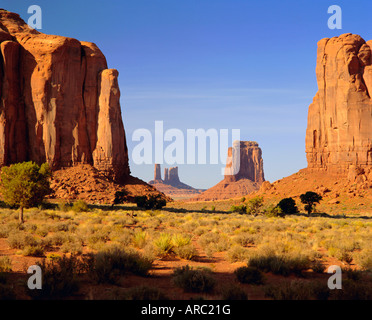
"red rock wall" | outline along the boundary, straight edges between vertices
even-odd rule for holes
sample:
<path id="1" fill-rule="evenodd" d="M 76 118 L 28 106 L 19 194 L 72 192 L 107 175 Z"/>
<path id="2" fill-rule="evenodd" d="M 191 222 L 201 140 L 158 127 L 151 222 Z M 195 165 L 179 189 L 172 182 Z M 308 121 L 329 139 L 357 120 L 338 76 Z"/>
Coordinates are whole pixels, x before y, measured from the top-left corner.
<path id="1" fill-rule="evenodd" d="M 309 109 L 308 122 L 306 137 L 306 151 L 309 168 L 330 170 L 347 173 L 350 168 L 360 167 L 367 168 L 372 166 L 372 79 L 371 42 L 365 42 L 359 35 L 345 34 L 339 37 L 321 40 L 318 44 L 318 53 L 316 71 L 319 89 Z"/>
<path id="2" fill-rule="evenodd" d="M 92 165 L 116 179 L 121 179 L 129 175 L 128 155 L 119 99 L 118 72 L 112 69 L 108 69 L 105 57 L 95 44 L 83 42 L 70 38 L 43 34 L 29 28 L 25 22 L 16 14 L 0 10 L 0 32 L 1 60 L 0 95 L 1 99 L 0 120 L 0 166 L 30 160 L 40 163 L 47 161 L 54 170 L 64 167 L 70 167 L 80 163 Z"/>

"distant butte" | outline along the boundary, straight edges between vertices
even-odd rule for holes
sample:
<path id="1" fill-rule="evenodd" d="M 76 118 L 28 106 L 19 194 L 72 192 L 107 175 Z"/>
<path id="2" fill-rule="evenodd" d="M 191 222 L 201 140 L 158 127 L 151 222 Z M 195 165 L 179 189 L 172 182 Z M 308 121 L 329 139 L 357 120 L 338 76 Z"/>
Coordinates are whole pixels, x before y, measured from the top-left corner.
<path id="1" fill-rule="evenodd" d="M 196 194 L 200 194 L 203 190 L 196 189 L 188 185 L 181 182 L 179 178 L 178 167 L 166 168 L 164 171 L 164 180 L 162 179 L 161 174 L 161 166 L 156 163 L 154 173 L 154 179 L 148 183 L 153 186 L 158 190 L 162 192 L 168 196 L 176 198 L 188 198 Z"/>
<path id="2" fill-rule="evenodd" d="M 259 190 L 262 184 L 265 180 L 263 166 L 262 151 L 257 142 L 245 141 L 235 141 L 233 147 L 228 149 L 228 155 L 231 160 L 227 163 L 225 171 L 225 177 L 223 181 L 199 195 L 191 199 L 193 201 L 208 201 L 228 199 L 241 196 L 244 196 Z M 239 170 L 232 171 L 235 163 L 233 150 L 239 150 L 239 155 L 240 159 Z"/>

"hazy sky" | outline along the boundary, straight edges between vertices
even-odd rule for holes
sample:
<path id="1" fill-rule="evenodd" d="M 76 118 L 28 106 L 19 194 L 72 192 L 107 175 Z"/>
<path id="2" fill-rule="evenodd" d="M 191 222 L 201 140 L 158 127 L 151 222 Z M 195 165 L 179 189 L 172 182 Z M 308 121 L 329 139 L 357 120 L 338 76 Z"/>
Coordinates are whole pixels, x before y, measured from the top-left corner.
<path id="1" fill-rule="evenodd" d="M 1 0 L 0 7 L 16 12 L 27 21 L 29 17 L 27 13 L 28 5 L 37 4 L 43 9 L 43 33 L 58 34 L 96 43 L 106 56 L 110 68 L 117 68 L 120 73 L 121 104 L 130 154 L 137 142 L 132 142 L 132 133 L 140 127 L 154 131 L 155 120 L 163 120 L 165 129 L 177 128 L 186 132 L 186 129 L 241 129 L 241 139 L 257 141 L 263 150 L 265 175 L 267 180 L 274 181 L 294 173 L 306 166 L 305 145 L 305 136 L 308 108 L 317 90 L 315 72 L 317 43 L 321 38 L 337 36 L 349 32 L 359 34 L 366 40 L 372 39 L 372 0 L 359 1 L 295 0 L 290 1 L 210 0 L 95 0 L 91 1 Z M 181 165 L 180 170 L 180 180 L 195 187 L 209 188 L 221 180 L 221 165 Z M 330 30 L 327 25 L 328 17 L 328 7 L 335 4 L 341 6 L 343 13 L 343 30 Z M 146 181 L 153 179 L 153 166 L 146 165 L 138 166 L 131 163 L 132 174 Z"/>

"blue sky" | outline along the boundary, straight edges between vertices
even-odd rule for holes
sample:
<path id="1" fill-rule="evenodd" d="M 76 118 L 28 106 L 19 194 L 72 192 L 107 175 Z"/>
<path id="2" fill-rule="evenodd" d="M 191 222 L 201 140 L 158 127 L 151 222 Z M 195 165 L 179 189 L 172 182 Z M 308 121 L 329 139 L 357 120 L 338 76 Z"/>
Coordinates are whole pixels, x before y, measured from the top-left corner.
<path id="1" fill-rule="evenodd" d="M 118 68 L 120 75 L 121 103 L 129 150 L 133 151 L 132 133 L 139 128 L 146 128 L 153 131 L 155 120 L 163 120 L 165 129 L 177 128 L 182 130 L 203 128 L 228 129 L 241 129 L 241 139 L 258 141 L 263 151 L 266 180 L 275 181 L 306 167 L 305 136 L 308 108 L 317 90 L 315 71 L 317 42 L 322 38 L 335 36 L 349 32 L 359 34 L 366 40 L 372 39 L 372 1 L 304 0 L 287 1 L 209 0 L 115 0 L 97 1 L 67 0 L 59 2 L 44 0 L 23 1 L 1 0 L 0 7 L 16 12 L 28 21 L 27 7 L 33 4 L 40 5 L 43 11 L 43 33 L 58 34 L 96 43 L 106 56 L 110 68 Z M 182 181 L 198 188 L 209 188 L 221 180 L 221 165 L 180 165 L 180 177 Z M 343 12 L 343 30 L 328 30 L 328 6 L 339 5 Z M 132 174 L 148 182 L 153 176 L 153 166 L 146 165 L 138 166 L 131 163 Z"/>

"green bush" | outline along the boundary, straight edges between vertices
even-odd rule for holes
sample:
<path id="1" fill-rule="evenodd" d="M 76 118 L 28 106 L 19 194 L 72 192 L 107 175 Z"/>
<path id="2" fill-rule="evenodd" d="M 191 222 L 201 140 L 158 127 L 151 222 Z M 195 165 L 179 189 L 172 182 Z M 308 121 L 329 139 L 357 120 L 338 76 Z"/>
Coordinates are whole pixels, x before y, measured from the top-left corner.
<path id="1" fill-rule="evenodd" d="M 129 196 L 128 191 L 127 192 L 124 188 L 123 190 L 119 191 L 116 192 L 115 195 L 114 203 L 115 205 L 124 203 L 125 202 L 129 200 Z"/>
<path id="2" fill-rule="evenodd" d="M 149 196 L 141 196 L 135 197 L 135 204 L 136 202 L 138 208 L 149 210 L 159 210 L 166 206 L 167 203 L 166 200 L 161 197 L 161 195 L 151 195 Z"/>
<path id="3" fill-rule="evenodd" d="M 305 204 L 305 209 L 308 213 L 310 215 L 315 209 L 316 204 L 320 202 L 323 199 L 322 196 L 314 192 L 307 192 L 306 194 L 302 194 L 300 197 L 302 203 Z"/>
<path id="4" fill-rule="evenodd" d="M 258 285 L 262 285 L 264 282 L 264 277 L 262 273 L 258 268 L 252 267 L 242 267 L 237 269 L 234 273 L 237 279 L 240 283 Z"/>
<path id="5" fill-rule="evenodd" d="M 255 216 L 259 214 L 263 205 L 264 201 L 263 197 L 257 197 L 250 199 L 247 204 L 247 214 L 249 214 Z"/>
<path id="6" fill-rule="evenodd" d="M 278 207 L 282 210 L 284 214 L 289 215 L 298 213 L 299 211 L 295 201 L 293 198 L 286 198 L 284 199 L 283 199 L 279 202 Z"/>
<path id="7" fill-rule="evenodd" d="M 212 277 L 209 271 L 205 270 L 195 270 L 191 268 L 187 264 L 187 266 L 180 268 L 175 269 L 173 275 L 173 283 L 177 286 L 181 288 L 186 292 L 201 293 L 208 293 L 212 292 L 216 284 L 216 280 Z"/>
<path id="8" fill-rule="evenodd" d="M 235 206 L 231 206 L 230 211 L 233 212 L 239 213 L 241 214 L 245 214 L 247 211 L 247 206 L 243 204 L 241 205 Z"/>
<path id="9" fill-rule="evenodd" d="M 270 207 L 266 208 L 264 212 L 265 216 L 270 217 L 279 217 L 284 218 L 285 216 L 285 214 L 279 206 L 268 206 Z"/>
<path id="10" fill-rule="evenodd" d="M 24 163 L 18 163 L 1 169 L 0 190 L 1 193 L 5 202 L 12 207 L 20 208 L 19 219 L 20 223 L 24 223 L 23 212 L 24 208 L 36 207 L 41 204 L 46 196 L 51 193 L 50 184 L 51 171 L 48 164 L 44 164 L 40 166 L 32 162 L 26 162 Z"/>

